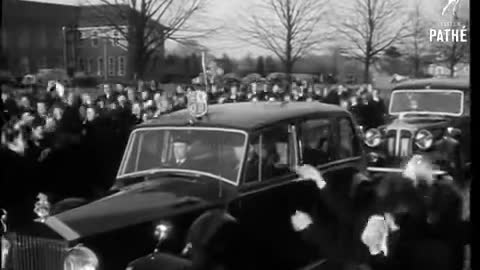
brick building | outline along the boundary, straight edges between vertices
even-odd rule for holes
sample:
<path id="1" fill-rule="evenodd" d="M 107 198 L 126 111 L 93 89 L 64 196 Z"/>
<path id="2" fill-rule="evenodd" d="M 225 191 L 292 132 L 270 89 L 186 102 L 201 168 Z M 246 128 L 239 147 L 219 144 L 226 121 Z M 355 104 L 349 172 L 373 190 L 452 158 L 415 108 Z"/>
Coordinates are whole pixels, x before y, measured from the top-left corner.
<path id="1" fill-rule="evenodd" d="M 14 74 L 20 76 L 29 73 L 34 73 L 41 68 L 66 68 L 71 74 L 80 73 L 90 76 L 97 76 L 102 79 L 118 79 L 130 77 L 129 59 L 128 43 L 118 31 L 118 26 L 125 31 L 130 27 L 129 14 L 136 11 L 127 6 L 100 5 L 92 6 L 75 6 L 17 0 L 2 0 L 2 10 L 1 51 L 7 63 L 6 67 Z M 164 55 L 164 48 L 163 43 L 154 59 Z"/>
<path id="2" fill-rule="evenodd" d="M 65 53 L 69 51 L 64 49 L 69 46 L 65 41 L 66 31 L 67 27 L 75 27 L 77 22 L 76 11 L 76 7 L 71 6 L 13 0 L 2 0 L 2 18 L 1 41 L 3 58 L 6 63 L 7 68 L 14 74 L 21 75 L 34 72 L 40 68 L 57 67 L 65 67 L 66 58 Z"/>

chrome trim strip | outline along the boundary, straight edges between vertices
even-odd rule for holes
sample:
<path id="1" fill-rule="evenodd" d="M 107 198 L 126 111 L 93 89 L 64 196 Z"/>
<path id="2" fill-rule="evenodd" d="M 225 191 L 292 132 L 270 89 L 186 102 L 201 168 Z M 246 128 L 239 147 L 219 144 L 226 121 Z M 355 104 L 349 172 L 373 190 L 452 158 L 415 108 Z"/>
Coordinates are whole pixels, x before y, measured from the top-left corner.
<path id="1" fill-rule="evenodd" d="M 403 113 L 427 114 L 434 115 L 440 115 L 459 116 L 463 115 L 464 111 L 464 92 L 460 90 L 454 89 L 448 90 L 450 89 L 445 89 L 441 90 L 437 89 L 418 90 L 415 89 L 411 90 L 396 90 L 392 91 L 390 99 L 389 107 L 388 112 L 391 115 L 399 115 Z M 460 113 L 449 113 L 447 112 L 443 113 L 439 112 L 417 111 L 398 112 L 392 113 L 392 109 L 393 103 L 392 104 L 393 97 L 395 93 L 406 93 L 404 92 L 421 93 L 426 93 L 430 92 L 437 93 L 443 93 L 447 92 L 454 93 L 459 93 L 461 96 Z"/>
<path id="2" fill-rule="evenodd" d="M 327 259 L 323 259 L 321 260 L 313 263 L 300 269 L 301 270 L 313 270 L 317 268 L 317 267 L 326 263 L 327 261 Z"/>
<path id="3" fill-rule="evenodd" d="M 348 162 L 360 160 L 362 158 L 359 156 L 355 157 L 352 157 L 344 159 L 334 161 L 317 166 L 317 169 L 322 170 L 323 168 L 327 168 L 331 166 L 340 164 L 344 163 L 348 163 Z"/>
<path id="4" fill-rule="evenodd" d="M 79 234 L 55 216 L 51 216 L 46 219 L 44 223 L 67 240 L 67 241 L 71 241 L 79 238 L 80 236 Z M 40 219 L 36 219 L 35 221 L 40 222 Z"/>
<path id="5" fill-rule="evenodd" d="M 387 172 L 398 173 L 403 173 L 404 171 L 404 169 L 398 168 L 392 168 L 374 167 L 367 167 L 367 170 L 370 172 L 382 172 L 389 173 Z M 441 170 L 434 170 L 432 171 L 433 175 L 445 175 L 449 174 L 445 171 Z"/>
<path id="6" fill-rule="evenodd" d="M 261 187 L 261 188 L 256 189 L 242 193 L 242 196 L 244 196 L 256 193 L 262 191 L 281 186 L 295 182 L 305 181 L 311 179 L 304 179 L 298 176 L 290 180 L 277 181 L 279 182 L 277 183 Z M 362 158 L 360 157 L 351 157 L 353 158 L 349 158 L 331 162 L 323 165 L 318 166 L 317 168 L 320 172 L 322 174 L 332 170 L 331 166 L 336 165 L 342 165 L 352 161 L 360 160 Z"/>
<path id="7" fill-rule="evenodd" d="M 232 185 L 238 186 L 238 183 L 232 181 L 214 174 L 201 171 L 184 169 L 170 168 L 166 168 L 164 169 L 159 169 L 154 171 L 154 173 L 161 172 L 184 172 L 194 174 L 198 174 L 214 178 Z M 122 175 L 122 176 L 116 179 L 120 180 L 127 177 L 146 174 L 144 175 L 146 176 L 150 175 L 149 174 L 147 169 L 146 171 L 141 171 Z"/>
<path id="8" fill-rule="evenodd" d="M 125 168 L 126 153 L 130 153 L 132 146 L 132 142 L 133 138 L 137 133 L 141 131 L 164 130 L 191 130 L 214 131 L 222 131 L 235 133 L 239 133 L 245 135 L 244 148 L 244 157 L 246 154 L 246 150 L 248 142 L 248 133 L 245 131 L 237 129 L 221 128 L 209 127 L 205 127 L 187 126 L 183 127 L 173 126 L 162 126 L 158 127 L 148 127 L 138 128 L 132 131 L 129 137 L 128 143 L 124 153 L 124 157 L 122 158 L 122 162 L 117 173 L 117 178 L 126 176 L 131 174 L 123 174 Z M 238 174 L 235 182 L 229 180 L 229 184 L 233 182 L 236 186 L 240 183 L 241 175 L 240 170 Z M 240 162 L 240 168 L 244 168 L 243 167 L 245 161 L 245 157 Z"/>

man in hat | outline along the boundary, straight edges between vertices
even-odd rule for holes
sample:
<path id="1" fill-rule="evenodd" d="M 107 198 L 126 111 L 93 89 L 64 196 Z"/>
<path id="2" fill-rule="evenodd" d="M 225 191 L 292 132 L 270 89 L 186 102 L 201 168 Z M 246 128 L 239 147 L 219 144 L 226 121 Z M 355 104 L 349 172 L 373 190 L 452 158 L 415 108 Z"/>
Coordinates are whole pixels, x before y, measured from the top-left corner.
<path id="1" fill-rule="evenodd" d="M 179 136 L 177 137 L 176 137 L 173 143 L 173 154 L 174 154 L 172 162 L 171 162 L 173 167 L 185 169 L 192 169 L 192 163 L 188 156 L 188 152 L 190 151 L 190 146 L 189 142 L 185 137 Z"/>

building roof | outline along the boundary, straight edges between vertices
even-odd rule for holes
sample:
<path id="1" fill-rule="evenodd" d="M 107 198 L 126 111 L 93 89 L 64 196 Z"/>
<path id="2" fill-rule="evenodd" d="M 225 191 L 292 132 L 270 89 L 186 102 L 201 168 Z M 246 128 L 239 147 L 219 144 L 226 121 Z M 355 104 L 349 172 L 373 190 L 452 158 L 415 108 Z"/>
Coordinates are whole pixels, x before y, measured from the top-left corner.
<path id="1" fill-rule="evenodd" d="M 428 88 L 435 89 L 452 89 L 466 91 L 470 91 L 470 84 L 468 80 L 464 79 L 439 78 L 428 78 L 430 79 L 425 79 L 411 80 L 400 83 L 395 86 L 392 90 L 403 89 L 424 89 Z"/>
<path id="2" fill-rule="evenodd" d="M 3 8 L 2 16 L 5 24 L 4 27 L 10 24 L 16 25 L 31 22 L 52 23 L 60 25 L 62 24 L 67 25 L 75 24 L 77 17 L 77 6 L 58 4 L 30 1 L 2 0 Z"/>
<path id="3" fill-rule="evenodd" d="M 230 128 L 250 131 L 279 122 L 286 121 L 297 118 L 313 116 L 337 114 L 349 115 L 349 113 L 341 107 L 317 102 L 292 102 L 288 103 L 274 102 L 240 102 L 242 103 L 219 104 L 209 106 L 208 114 L 194 123 L 193 126 L 213 127 Z M 138 128 L 145 127 L 172 126 L 185 126 L 189 125 L 189 120 L 192 119 L 187 109 L 183 109 L 139 125 Z"/>
<path id="4" fill-rule="evenodd" d="M 79 7 L 79 19 L 78 23 L 79 27 L 107 26 L 110 25 L 128 25 L 129 13 L 133 11 L 128 5 L 115 5 L 93 5 L 83 6 Z"/>

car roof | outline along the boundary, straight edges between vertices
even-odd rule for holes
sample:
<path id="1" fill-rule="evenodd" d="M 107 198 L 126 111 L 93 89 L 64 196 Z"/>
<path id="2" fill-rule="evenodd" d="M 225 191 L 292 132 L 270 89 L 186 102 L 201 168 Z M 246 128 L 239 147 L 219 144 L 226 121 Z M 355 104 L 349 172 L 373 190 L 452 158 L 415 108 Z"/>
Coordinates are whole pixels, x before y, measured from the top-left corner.
<path id="1" fill-rule="evenodd" d="M 466 92 L 470 92 L 470 84 L 468 80 L 464 79 L 459 79 L 437 78 L 433 78 L 429 79 L 419 79 L 406 81 L 398 84 L 392 90 L 414 90 L 435 89 L 439 90 L 443 89 L 448 90 L 446 89 L 453 90 L 451 89 L 460 90 Z"/>
<path id="2" fill-rule="evenodd" d="M 168 126 L 189 126 L 212 127 L 229 128 L 250 131 L 279 122 L 305 117 L 336 114 L 343 115 L 349 115 L 351 114 L 339 106 L 316 102 L 242 102 L 238 103 L 234 103 L 210 105 L 208 109 L 208 113 L 202 118 L 195 120 L 193 124 L 189 123 L 192 118 L 187 109 L 180 110 L 143 123 L 137 126 L 137 128 Z"/>

